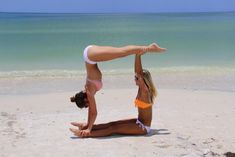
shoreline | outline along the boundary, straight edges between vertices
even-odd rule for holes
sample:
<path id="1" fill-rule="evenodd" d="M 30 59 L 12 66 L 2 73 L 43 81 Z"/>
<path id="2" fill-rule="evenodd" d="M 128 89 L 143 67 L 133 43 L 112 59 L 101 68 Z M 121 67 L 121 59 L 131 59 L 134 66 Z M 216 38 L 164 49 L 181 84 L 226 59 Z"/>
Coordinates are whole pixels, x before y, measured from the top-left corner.
<path id="1" fill-rule="evenodd" d="M 11 73 L 0 73 L 0 95 L 7 95 L 30 94 L 38 94 L 49 93 L 62 92 L 79 91 L 84 88 L 85 80 L 85 76 L 84 72 L 82 73 L 74 71 L 70 72 L 61 70 L 57 74 L 53 71 L 49 73 L 45 72 L 38 73 L 34 71 L 26 73 L 28 72 L 13 73 L 11 76 Z M 149 70 L 152 74 L 152 78 L 157 88 L 164 89 L 175 89 L 198 90 L 219 91 L 230 92 L 235 93 L 235 87 L 231 85 L 235 84 L 235 70 L 233 69 L 225 70 L 221 69 L 216 71 L 217 70 L 202 70 L 196 71 L 188 69 L 179 68 L 178 70 L 174 70 L 168 69 L 160 71 L 156 71 L 152 69 Z M 134 81 L 134 72 L 121 72 L 116 75 L 114 75 L 116 71 L 111 71 L 109 72 L 104 72 L 103 77 L 103 81 L 104 85 L 103 89 L 115 89 L 132 88 L 136 88 Z"/>

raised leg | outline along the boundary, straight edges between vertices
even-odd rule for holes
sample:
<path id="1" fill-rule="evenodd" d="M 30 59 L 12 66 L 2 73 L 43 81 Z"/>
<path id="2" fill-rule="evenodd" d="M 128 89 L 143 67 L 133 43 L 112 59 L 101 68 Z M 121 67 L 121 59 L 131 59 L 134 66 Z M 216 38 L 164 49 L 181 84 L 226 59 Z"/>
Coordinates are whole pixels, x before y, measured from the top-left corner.
<path id="1" fill-rule="evenodd" d="M 91 60 L 96 62 L 107 61 L 123 57 L 134 54 L 142 54 L 146 52 L 162 52 L 166 50 L 166 49 L 160 47 L 156 44 L 154 43 L 147 46 L 131 45 L 126 46 L 122 47 L 101 46 L 97 46 L 95 45 L 89 48 L 88 53 L 88 58 Z"/>

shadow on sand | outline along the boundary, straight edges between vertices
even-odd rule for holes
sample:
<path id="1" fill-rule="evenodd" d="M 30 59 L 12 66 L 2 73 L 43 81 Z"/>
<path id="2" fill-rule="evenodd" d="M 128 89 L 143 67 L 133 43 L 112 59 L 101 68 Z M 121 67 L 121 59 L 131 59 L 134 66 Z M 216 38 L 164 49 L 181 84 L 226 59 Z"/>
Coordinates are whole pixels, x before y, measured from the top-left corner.
<path id="1" fill-rule="evenodd" d="M 149 137 L 157 135 L 167 135 L 172 134 L 167 130 L 169 129 L 151 129 L 151 132 L 148 134 L 143 136 L 148 137 Z M 92 137 L 90 138 L 103 139 L 109 139 L 116 138 L 131 137 L 141 137 L 144 135 L 110 135 L 112 136 L 102 137 Z M 70 137 L 72 139 L 84 139 L 82 138 L 78 137 L 74 136 Z M 87 138 L 83 138 L 85 139 Z"/>

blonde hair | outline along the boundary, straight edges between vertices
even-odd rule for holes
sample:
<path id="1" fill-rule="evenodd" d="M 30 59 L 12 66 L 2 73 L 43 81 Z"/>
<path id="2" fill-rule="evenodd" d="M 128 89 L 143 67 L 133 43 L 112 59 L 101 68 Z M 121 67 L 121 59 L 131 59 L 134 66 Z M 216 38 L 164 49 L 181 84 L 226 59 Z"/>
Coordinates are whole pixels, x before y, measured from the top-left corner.
<path id="1" fill-rule="evenodd" d="M 149 71 L 145 69 L 143 69 L 143 77 L 144 81 L 148 88 L 150 93 L 150 99 L 151 103 L 153 103 L 155 98 L 156 98 L 157 94 L 157 92 L 153 82 L 152 79 L 151 75 Z"/>

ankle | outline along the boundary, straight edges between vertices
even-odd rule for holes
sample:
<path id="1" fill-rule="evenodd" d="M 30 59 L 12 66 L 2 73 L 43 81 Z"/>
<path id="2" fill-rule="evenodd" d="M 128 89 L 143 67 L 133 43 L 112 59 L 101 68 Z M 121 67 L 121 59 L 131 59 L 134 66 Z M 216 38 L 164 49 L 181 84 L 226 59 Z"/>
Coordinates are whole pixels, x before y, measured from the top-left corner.
<path id="1" fill-rule="evenodd" d="M 143 52 L 147 52 L 149 49 L 149 47 L 147 46 L 143 46 L 142 50 Z"/>

